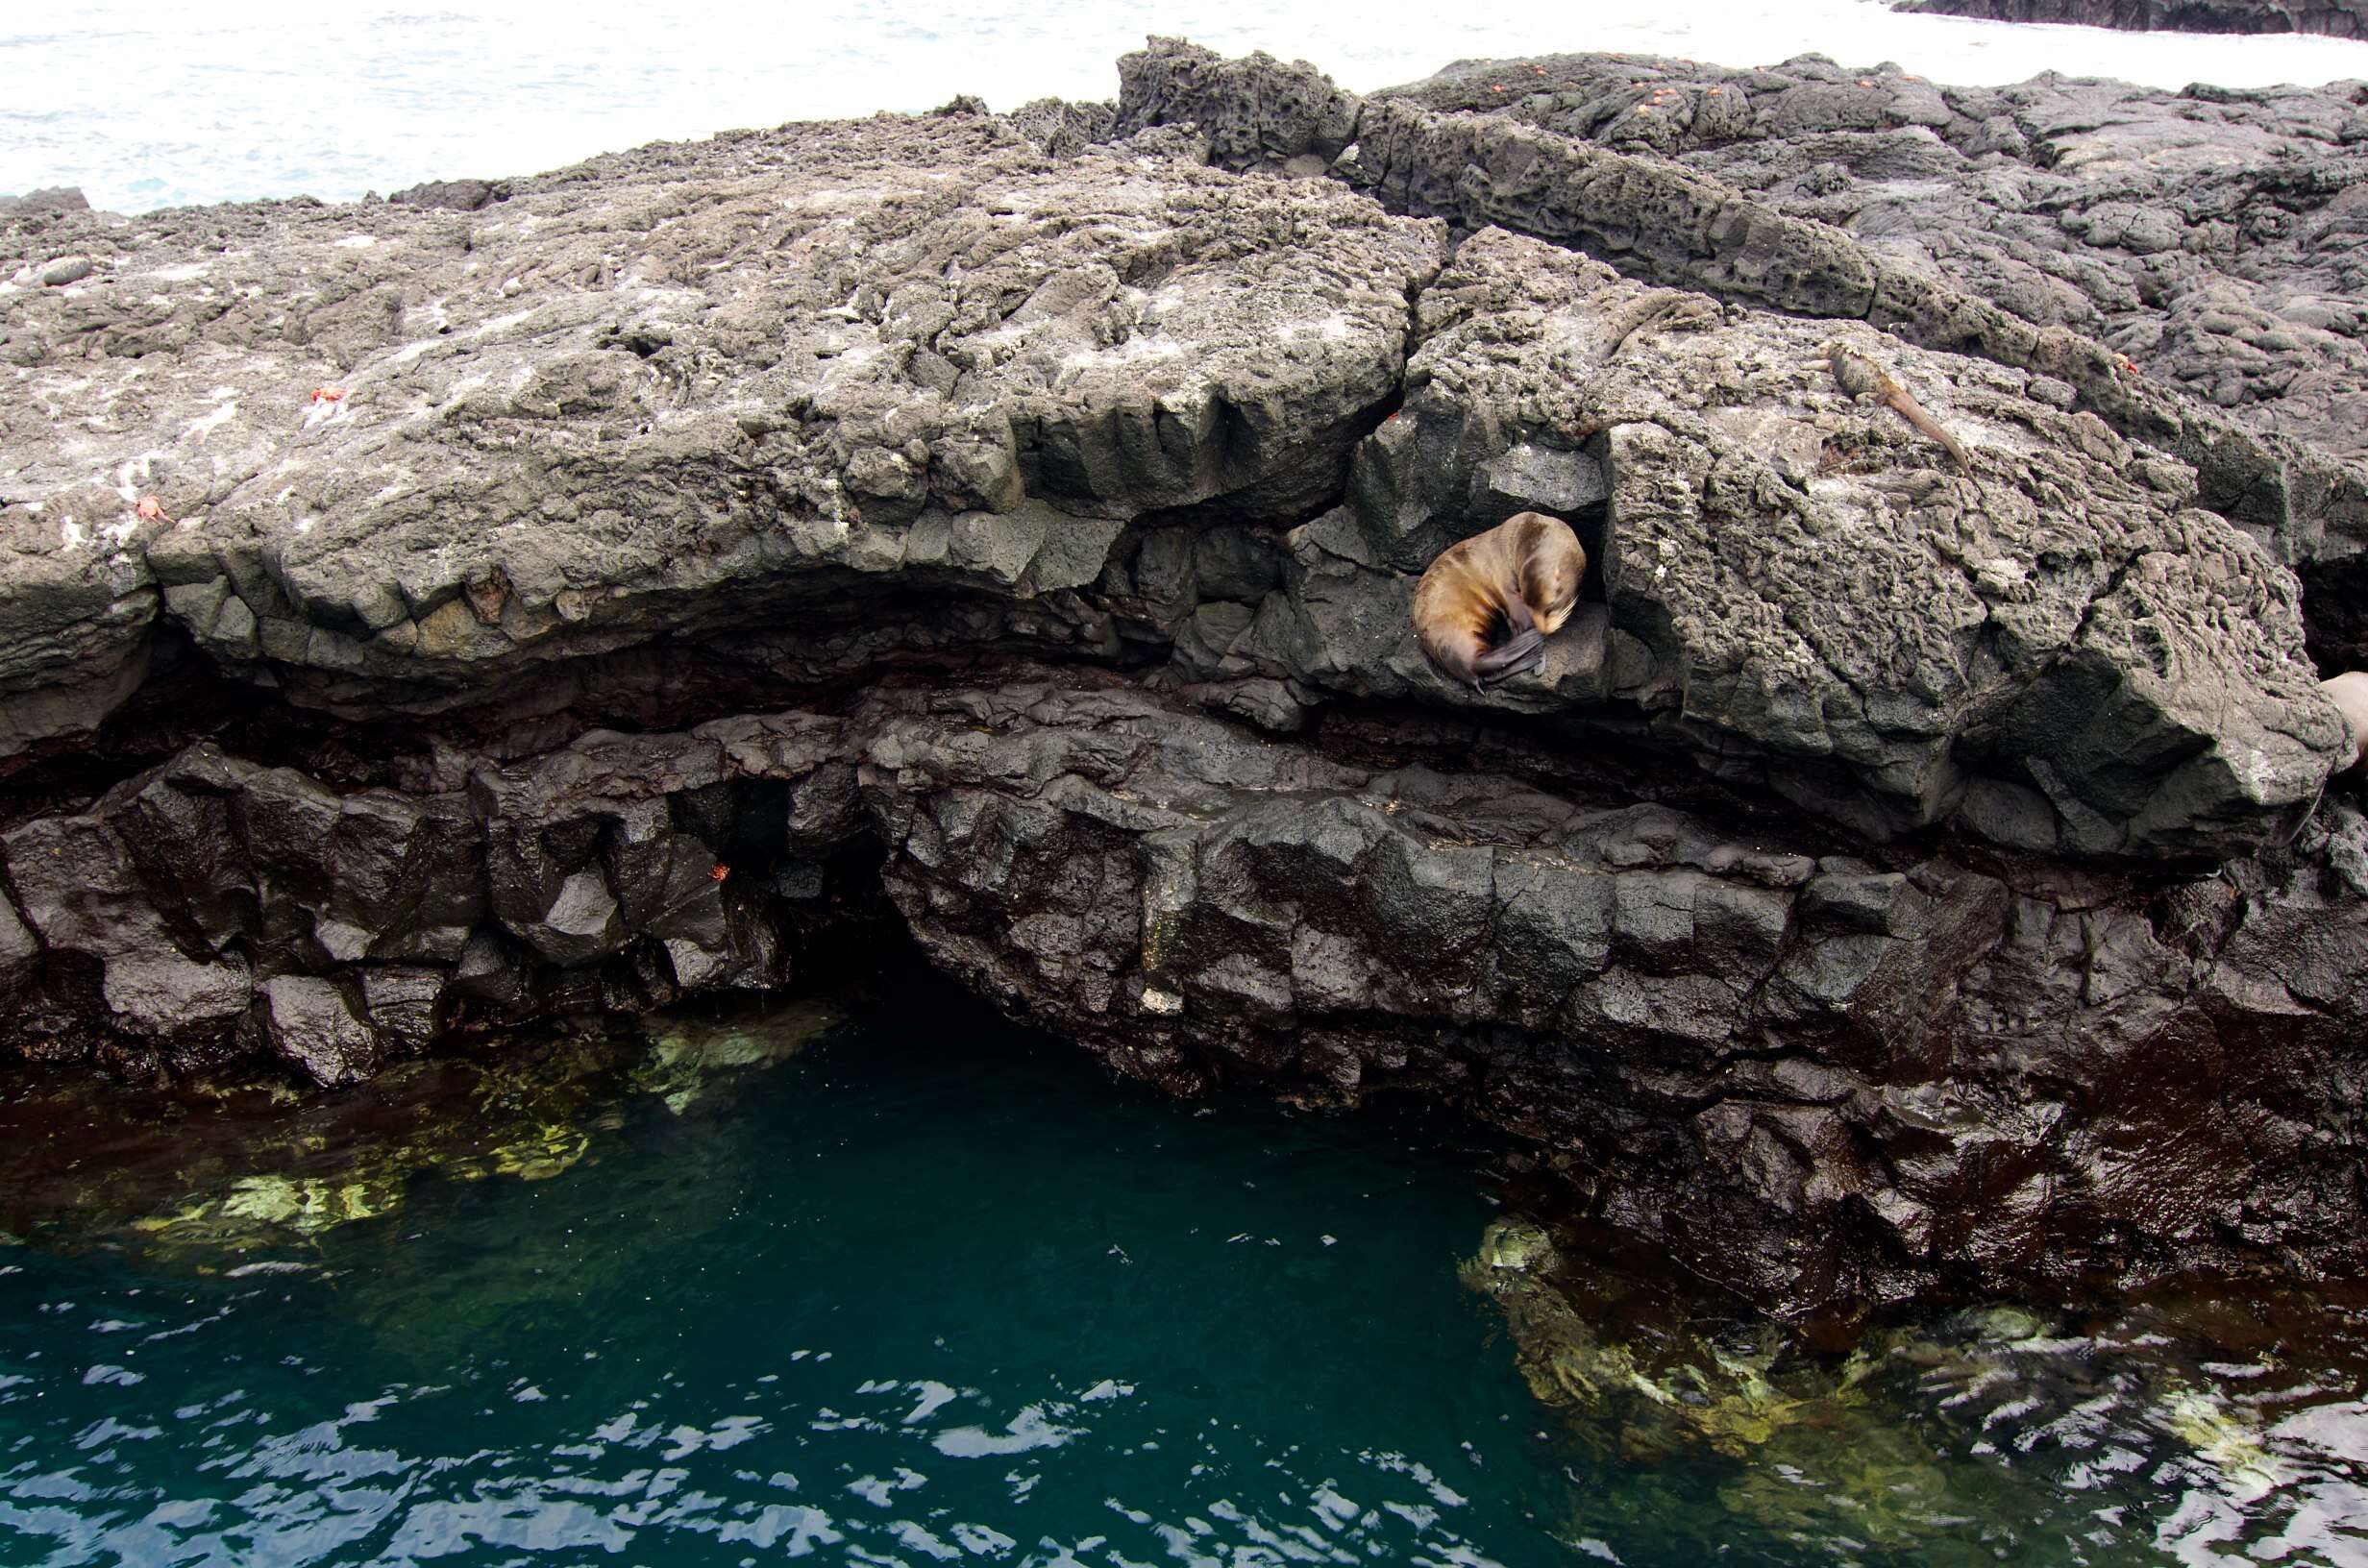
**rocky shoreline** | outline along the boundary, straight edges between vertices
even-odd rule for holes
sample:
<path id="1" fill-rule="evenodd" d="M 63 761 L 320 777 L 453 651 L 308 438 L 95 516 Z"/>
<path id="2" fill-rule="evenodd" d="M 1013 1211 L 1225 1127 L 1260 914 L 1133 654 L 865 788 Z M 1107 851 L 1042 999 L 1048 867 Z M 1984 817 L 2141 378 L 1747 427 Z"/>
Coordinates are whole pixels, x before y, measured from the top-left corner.
<path id="1" fill-rule="evenodd" d="M 799 987 L 818 943 L 893 913 L 928 961 L 1011 1011 L 1179 1090 L 1235 1082 L 1321 1101 L 1420 1092 L 1534 1138 L 1565 1205 L 1767 1307 L 1811 1312 L 1935 1293 L 2120 1287 L 2196 1270 L 2311 1278 L 2362 1265 L 2368 823 L 2320 674 L 2366 664 L 2368 111 L 2354 89 L 2172 95 L 2060 79 L 1966 91 L 1809 59 L 1756 72 L 1600 55 L 1475 63 L 1365 100 L 1311 70 L 1160 41 L 1122 61 L 1120 102 L 785 127 L 336 208 L 302 201 L 149 214 L 0 213 L 0 522 L 12 548 L 0 576 L 0 1053 L 142 1080 L 271 1064 L 320 1086 L 525 1019 Z M 1405 605 L 1440 548 L 1525 508 L 1569 519 L 1597 565 L 1543 669 L 1475 698 L 1422 662 Z M 1838 354 L 1881 365 L 1971 452 L 1966 471 L 1888 407 L 1837 382 Z"/>
<path id="2" fill-rule="evenodd" d="M 1894 9 L 2020 23 L 2055 23 L 2098 26 L 2129 31 L 2167 31 L 2208 34 L 2306 34 L 2347 38 L 2368 37 L 2368 0 L 1899 0 Z"/>

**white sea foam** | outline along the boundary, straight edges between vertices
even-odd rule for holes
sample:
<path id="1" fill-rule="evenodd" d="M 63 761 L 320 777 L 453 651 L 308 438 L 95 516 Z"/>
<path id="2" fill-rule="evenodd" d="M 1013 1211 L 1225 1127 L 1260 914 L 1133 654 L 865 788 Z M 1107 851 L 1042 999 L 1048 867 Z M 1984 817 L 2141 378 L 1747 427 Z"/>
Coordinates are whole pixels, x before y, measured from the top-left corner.
<path id="1" fill-rule="evenodd" d="M 1151 34 L 1183 35 L 1230 55 L 1256 49 L 1311 60 L 1358 91 L 1419 78 L 1457 59 L 1587 50 L 1665 54 L 1751 66 L 1815 50 L 1853 65 L 1889 61 L 1943 83 L 2002 83 L 2048 69 L 2179 87 L 2197 80 L 2235 86 L 2368 77 L 2368 44 L 2306 36 L 2217 37 L 2022 26 L 1895 13 L 1874 0 L 1508 0 L 1476 9 L 1380 0 L 1348 10 L 1319 0 L 1229 9 L 1168 0 L 1054 0 L 1020 9 L 993 0 L 837 0 L 818 7 L 722 8 L 678 0 L 459 0 L 432 9 L 377 1 L 226 0 L 193 8 L 143 0 L 65 0 L 0 12 L 0 191 L 79 184 L 97 206 L 129 211 L 199 201 L 304 193 L 339 201 L 425 180 L 530 173 L 645 141 L 806 119 L 927 109 L 968 91 L 1003 110 L 1043 94 L 1093 100 L 1115 95 L 1115 59 Z"/>

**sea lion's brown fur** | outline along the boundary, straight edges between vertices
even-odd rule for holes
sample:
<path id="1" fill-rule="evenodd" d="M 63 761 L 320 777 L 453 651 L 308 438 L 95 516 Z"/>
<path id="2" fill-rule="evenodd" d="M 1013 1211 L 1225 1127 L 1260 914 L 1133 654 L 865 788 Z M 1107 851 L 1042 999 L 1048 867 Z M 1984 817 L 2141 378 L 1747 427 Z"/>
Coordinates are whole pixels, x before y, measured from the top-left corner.
<path id="1" fill-rule="evenodd" d="M 2351 723 L 2356 747 L 2354 756 L 2339 772 L 2368 766 L 2368 672 L 2355 671 L 2338 674 L 2321 683 L 2321 691 L 2331 699 Z"/>
<path id="2" fill-rule="evenodd" d="M 1542 640 L 1563 625 L 1575 605 L 1586 564 L 1586 553 L 1566 523 L 1540 513 L 1522 512 L 1496 527 L 1448 547 L 1426 569 L 1414 596 L 1413 616 L 1420 645 L 1432 663 L 1447 677 L 1475 689 L 1535 666 L 1542 660 Z"/>

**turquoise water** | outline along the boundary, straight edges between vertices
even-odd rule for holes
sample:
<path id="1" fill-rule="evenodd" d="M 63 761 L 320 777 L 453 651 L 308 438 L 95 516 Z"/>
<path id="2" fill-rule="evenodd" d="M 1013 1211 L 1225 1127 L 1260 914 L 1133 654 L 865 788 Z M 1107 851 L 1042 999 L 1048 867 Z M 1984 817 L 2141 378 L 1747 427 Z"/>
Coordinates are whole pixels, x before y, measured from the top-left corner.
<path id="1" fill-rule="evenodd" d="M 957 1008 L 850 1020 L 797 1059 L 674 1110 L 640 1094 L 601 1150 L 544 1180 L 412 1178 L 396 1213 L 322 1232 L 315 1242 L 215 1257 L 97 1250 L 0 1252 L 0 1559 L 12 1563 L 627 1562 L 731 1564 L 817 1552 L 830 1561 L 1554 1561 L 1535 1511 L 1556 1475 L 1532 1437 L 1537 1416 L 1482 1304 L 1454 1276 L 1490 1214 L 1471 1150 L 1390 1121 L 1186 1105 L 1108 1079 L 1091 1061 Z"/>
<path id="2" fill-rule="evenodd" d="M 2345 1563 L 2368 1560 L 2368 1311 L 2336 1294 L 2172 1299 L 2090 1314 L 2005 1306 L 1877 1329 L 1847 1353 L 1810 1349 L 1498 1208 L 1505 1151 L 1476 1133 L 1412 1112 L 1303 1113 L 1246 1099 L 1172 1102 L 932 988 L 893 982 L 888 1000 L 655 1027 L 655 1041 L 519 1041 L 483 1060 L 411 1066 L 357 1093 L 293 1105 L 253 1091 L 199 1106 L 1 1085 L 0 1345 L 0 1564 L 751 1564 L 799 1556 L 870 1564 L 1572 1564 Z"/>

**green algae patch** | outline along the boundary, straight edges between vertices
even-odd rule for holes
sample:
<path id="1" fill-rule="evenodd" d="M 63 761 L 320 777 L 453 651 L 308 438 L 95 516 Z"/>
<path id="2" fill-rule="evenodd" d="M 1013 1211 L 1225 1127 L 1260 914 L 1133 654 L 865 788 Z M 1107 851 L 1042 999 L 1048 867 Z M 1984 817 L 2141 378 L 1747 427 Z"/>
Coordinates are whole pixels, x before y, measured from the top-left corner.
<path id="1" fill-rule="evenodd" d="M 0 1227 L 34 1241 L 126 1246 L 210 1272 L 277 1249 L 310 1247 L 331 1230 L 398 1214 L 418 1182 L 547 1181 L 597 1157 L 635 1098 L 653 1094 L 678 1115 L 728 1078 L 784 1062 L 842 1016 L 833 1004 L 807 1002 L 717 1014 L 651 1017 L 640 1029 L 514 1038 L 494 1050 L 398 1064 L 353 1089 L 306 1096 L 274 1082 L 136 1091 L 84 1081 L 21 1082 L 0 1110 Z"/>
<path id="2" fill-rule="evenodd" d="M 2258 1415 L 2214 1389 L 2174 1386 L 2160 1403 L 2160 1420 L 2167 1433 L 2189 1449 L 2222 1481 L 2224 1491 L 2241 1502 L 2255 1502 L 2293 1482 L 2297 1467 L 2269 1446 Z"/>
<path id="3" fill-rule="evenodd" d="M 177 1215 L 136 1221 L 134 1228 L 155 1234 L 202 1225 L 210 1213 L 217 1213 L 224 1223 L 283 1227 L 306 1235 L 330 1226 L 383 1213 L 400 1202 L 396 1192 L 379 1182 L 353 1181 L 340 1184 L 323 1180 L 264 1176 L 241 1178 L 217 1204 L 201 1204 Z"/>
<path id="4" fill-rule="evenodd" d="M 1775 1330 L 1764 1326 L 1719 1338 L 1695 1335 L 1675 1325 L 1611 1334 L 1566 1286 L 1571 1270 L 1547 1231 L 1526 1219 L 1507 1218 L 1492 1223 L 1464 1275 L 1467 1285 L 1493 1300 L 1508 1318 L 1522 1376 L 1540 1400 L 1609 1425 L 1623 1455 L 1653 1455 L 1693 1445 L 1740 1458 L 1794 1425 L 1829 1426 L 1856 1395 L 1847 1381 L 1806 1391 L 1772 1382 L 1782 1348 Z"/>
<path id="5" fill-rule="evenodd" d="M 1996 1560 L 1971 1522 L 2039 1519 L 2060 1503 L 2062 1475 L 2149 1474 L 2237 1507 L 2257 1505 L 2293 1484 L 2305 1466 L 2282 1448 L 2275 1418 L 2251 1380 L 2268 1375 L 2263 1345 L 2293 1349 L 2298 1324 L 2326 1312 L 2268 1292 L 2164 1296 L 2089 1314 L 2006 1303 L 1866 1328 L 1846 1350 L 1813 1346 L 1783 1325 L 1742 1316 L 1621 1260 L 1564 1241 L 1535 1220 L 1508 1215 L 1492 1222 L 1461 1278 L 1502 1313 L 1518 1369 L 1533 1395 L 1559 1417 L 1560 1436 L 1592 1462 L 1631 1467 L 1714 1491 L 1724 1513 L 1787 1540 L 1840 1539 L 1938 1564 Z"/>
<path id="6" fill-rule="evenodd" d="M 676 1016 L 650 1019 L 648 1051 L 632 1070 L 632 1083 L 637 1090 L 658 1095 L 669 1110 L 681 1115 L 720 1080 L 737 1072 L 775 1066 L 798 1054 L 811 1040 L 844 1018 L 844 1011 L 832 1001 L 813 998 L 721 1016 Z"/>
<path id="7" fill-rule="evenodd" d="M 118 1235 L 145 1251 L 180 1254 L 203 1268 L 210 1254 L 238 1255 L 307 1243 L 340 1226 L 384 1218 L 403 1210 L 413 1182 L 427 1178 L 470 1182 L 499 1177 L 538 1182 L 570 1169 L 593 1153 L 599 1135 L 618 1124 L 614 1103 L 636 1052 L 629 1040 L 572 1037 L 523 1042 L 496 1054 L 401 1065 L 352 1090 L 285 1107 L 190 1106 L 168 1125 L 186 1164 L 154 1173 L 147 1192 L 118 1184 L 67 1204 L 105 1231 L 111 1207 Z"/>

